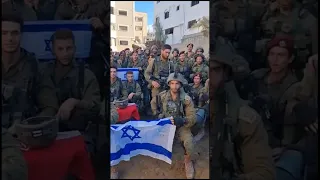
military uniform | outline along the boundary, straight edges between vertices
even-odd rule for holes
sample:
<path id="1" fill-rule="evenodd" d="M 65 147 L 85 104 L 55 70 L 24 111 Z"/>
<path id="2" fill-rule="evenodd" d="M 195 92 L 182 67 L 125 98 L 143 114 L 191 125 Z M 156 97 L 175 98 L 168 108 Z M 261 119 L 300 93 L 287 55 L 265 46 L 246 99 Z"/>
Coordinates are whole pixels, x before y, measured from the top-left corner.
<path id="1" fill-rule="evenodd" d="M 7 0 L 7 1 L 2 3 L 2 14 L 6 14 L 17 13 L 22 17 L 24 21 L 34 21 L 38 20 L 36 12 L 30 7 L 26 5 L 22 2 L 17 3 L 15 0 Z"/>
<path id="2" fill-rule="evenodd" d="M 114 82 L 111 82 L 110 87 L 110 93 L 111 93 L 110 97 L 110 101 L 113 102 L 113 101 L 118 99 L 127 98 L 128 94 L 127 90 L 124 87 L 123 89 L 122 80 L 120 78 L 116 78 L 118 79 Z"/>
<path id="3" fill-rule="evenodd" d="M 149 83 L 149 87 L 151 88 L 151 96 L 154 97 L 166 87 L 164 86 L 167 86 L 165 82 L 167 79 L 170 73 L 174 71 L 174 65 L 168 60 L 164 60 L 157 56 L 157 57 L 149 59 L 149 62 L 144 74 L 145 76 L 146 81 Z M 152 85 L 153 77 L 160 81 L 160 86 L 159 88 L 151 87 Z"/>
<path id="4" fill-rule="evenodd" d="M 28 178 L 28 169 L 27 164 L 20 149 L 20 145 L 18 141 L 12 137 L 12 135 L 5 130 L 7 129 L 2 128 L 2 137 L 1 135 L 2 143 L 1 141 L 2 147 L 2 179 L 7 180 L 27 180 Z"/>
<path id="5" fill-rule="evenodd" d="M 33 54 L 28 52 L 21 48 L 20 51 L 20 57 L 18 61 L 13 65 L 6 70 L 2 64 L 2 93 L 3 97 L 2 104 L 2 127 L 7 128 L 11 127 L 14 121 L 20 121 L 26 118 L 34 116 L 41 111 L 40 115 L 49 116 L 54 115 L 57 107 L 49 100 L 54 96 L 54 92 L 45 88 L 43 88 L 39 82 L 38 62 Z"/>
<path id="6" fill-rule="evenodd" d="M 201 73 L 203 78 L 203 81 L 206 81 L 208 79 L 209 71 L 209 67 L 202 62 L 200 65 L 196 63 L 194 63 L 191 69 L 190 79 L 193 79 L 194 74 L 197 73 Z"/>
<path id="7" fill-rule="evenodd" d="M 128 96 L 131 93 L 135 93 L 135 94 L 131 100 L 129 100 L 130 104 L 132 101 L 132 103 L 136 103 L 140 109 L 141 107 L 141 99 L 143 98 L 142 95 L 142 91 L 140 86 L 134 79 L 133 82 L 130 83 L 129 81 L 125 81 L 123 82 L 123 86 L 121 86 L 125 89 L 126 89 Z"/>
<path id="8" fill-rule="evenodd" d="M 175 71 L 180 73 L 185 76 L 184 77 L 184 78 L 189 81 L 190 81 L 190 76 L 191 70 L 189 64 L 185 61 L 181 62 L 179 59 L 175 64 Z"/>
<path id="9" fill-rule="evenodd" d="M 213 177 L 224 178 L 231 179 L 234 175 L 236 179 L 256 179 L 271 180 L 275 179 L 274 165 L 273 163 L 271 150 L 268 144 L 268 139 L 266 131 L 263 127 L 263 123 L 258 113 L 247 105 L 247 103 L 240 98 L 233 81 L 230 81 L 216 91 L 214 95 L 209 94 L 213 99 L 210 98 L 210 119 L 215 121 L 210 123 L 214 131 L 210 131 L 212 139 L 214 136 L 214 142 L 215 146 L 210 148 L 213 150 L 211 154 L 212 158 L 211 160 L 212 165 Z M 233 63 L 232 59 L 234 55 L 226 43 L 221 43 L 215 51 L 212 60 L 228 66 L 232 69 Z M 226 164 L 226 162 L 231 163 L 232 170 Z M 221 137 L 217 135 L 221 133 Z"/>
<path id="10" fill-rule="evenodd" d="M 193 136 L 190 129 L 196 123 L 195 111 L 193 103 L 190 97 L 184 92 L 181 88 L 177 98 L 174 100 L 171 95 L 170 90 L 164 91 L 157 95 L 159 97 L 153 97 L 151 101 L 151 107 L 153 114 L 158 116 L 160 118 L 168 117 L 179 118 L 185 118 L 185 120 L 182 127 L 178 127 L 177 133 L 179 137 L 180 141 L 182 141 L 186 156 L 185 159 L 186 173 L 188 180 L 194 176 L 194 172 L 193 165 L 191 161 L 190 157 L 193 153 L 194 146 L 193 143 Z M 180 81 L 181 84 L 185 82 L 179 73 L 176 78 L 174 72 L 168 77 L 167 84 L 172 80 Z M 158 105 L 162 111 L 158 114 Z"/>
<path id="11" fill-rule="evenodd" d="M 200 105 L 199 104 L 199 101 L 200 91 L 203 87 L 202 83 L 201 85 L 200 83 L 199 86 L 197 86 L 193 83 L 191 83 L 189 84 L 190 90 L 190 94 L 192 94 L 192 98 L 195 105 L 196 106 Z"/>
<path id="12" fill-rule="evenodd" d="M 116 124 L 119 118 L 119 113 L 118 113 L 116 108 L 114 104 L 112 103 L 110 103 L 110 124 Z M 101 107 L 100 116 L 105 117 L 106 115 L 105 110 L 106 112 L 105 106 L 106 100 L 104 100 L 101 105 Z"/>
<path id="13" fill-rule="evenodd" d="M 135 62 L 132 60 L 129 62 L 127 67 L 130 68 L 137 68 L 141 67 L 143 71 L 147 66 L 147 64 L 143 59 L 139 59 Z"/>

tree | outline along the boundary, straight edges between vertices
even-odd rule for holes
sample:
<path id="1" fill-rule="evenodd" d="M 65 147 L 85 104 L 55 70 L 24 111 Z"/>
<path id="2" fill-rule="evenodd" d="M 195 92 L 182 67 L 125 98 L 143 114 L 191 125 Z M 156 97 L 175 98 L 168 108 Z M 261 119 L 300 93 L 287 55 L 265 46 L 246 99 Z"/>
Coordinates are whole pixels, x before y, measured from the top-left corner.
<path id="1" fill-rule="evenodd" d="M 201 31 L 205 37 L 209 37 L 209 31 L 210 33 L 209 24 L 209 18 L 207 17 L 202 17 L 201 19 L 196 22 L 198 23 L 196 23 L 191 27 L 194 28 L 199 28 L 197 29 L 201 28 Z"/>
<path id="2" fill-rule="evenodd" d="M 155 41 L 158 42 L 156 41 L 163 43 L 165 43 L 166 39 L 168 38 L 167 35 L 164 34 L 162 26 L 160 22 L 158 21 L 156 21 L 153 26 L 155 34 Z"/>

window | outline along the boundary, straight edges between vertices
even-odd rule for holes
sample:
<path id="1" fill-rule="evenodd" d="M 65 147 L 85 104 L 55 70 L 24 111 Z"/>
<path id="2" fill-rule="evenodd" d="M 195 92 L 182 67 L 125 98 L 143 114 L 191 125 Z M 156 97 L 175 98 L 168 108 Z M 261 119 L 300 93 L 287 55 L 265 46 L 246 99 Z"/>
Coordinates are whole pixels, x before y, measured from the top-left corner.
<path id="1" fill-rule="evenodd" d="M 179 11 L 180 6 L 177 6 L 176 9 L 176 11 Z"/>
<path id="2" fill-rule="evenodd" d="M 188 24 L 188 29 L 192 28 L 193 25 L 197 23 L 197 21 L 195 20 L 191 20 L 193 21 L 189 21 Z"/>
<path id="3" fill-rule="evenodd" d="M 155 22 L 158 23 L 159 21 L 159 17 L 156 17 L 156 18 Z"/>
<path id="4" fill-rule="evenodd" d="M 173 29 L 175 28 L 169 28 L 165 30 L 165 34 L 168 35 L 169 34 L 173 34 Z"/>
<path id="5" fill-rule="evenodd" d="M 191 1 L 191 7 L 196 5 L 199 4 L 199 1 Z"/>
<path id="6" fill-rule="evenodd" d="M 135 26 L 135 30 L 138 31 L 142 31 L 143 27 L 142 29 L 142 26 Z"/>
<path id="7" fill-rule="evenodd" d="M 169 12 L 168 11 L 164 13 L 164 19 L 170 18 L 169 17 Z"/>
<path id="8" fill-rule="evenodd" d="M 119 43 L 120 45 L 127 46 L 129 44 L 128 41 L 122 40 L 120 40 Z"/>
<path id="9" fill-rule="evenodd" d="M 123 10 L 120 10 L 118 11 L 119 15 L 123 16 L 127 16 L 127 11 Z"/>
<path id="10" fill-rule="evenodd" d="M 128 26 L 119 26 L 119 30 L 122 31 L 128 31 Z"/>
<path id="11" fill-rule="evenodd" d="M 114 9 L 115 8 L 111 7 L 111 14 L 114 14 Z"/>
<path id="12" fill-rule="evenodd" d="M 111 26 L 111 30 L 116 30 L 116 24 L 112 23 Z"/>
<path id="13" fill-rule="evenodd" d="M 143 21 L 143 17 L 135 17 L 135 21 L 138 22 L 142 22 Z"/>

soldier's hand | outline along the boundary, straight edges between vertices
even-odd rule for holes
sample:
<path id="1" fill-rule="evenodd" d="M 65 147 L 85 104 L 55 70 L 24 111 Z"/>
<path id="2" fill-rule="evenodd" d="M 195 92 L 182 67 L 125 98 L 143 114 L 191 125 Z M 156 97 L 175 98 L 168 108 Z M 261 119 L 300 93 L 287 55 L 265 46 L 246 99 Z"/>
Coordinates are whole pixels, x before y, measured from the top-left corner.
<path id="1" fill-rule="evenodd" d="M 79 101 L 79 100 L 72 98 L 71 98 L 67 99 L 67 100 L 63 102 L 58 111 L 57 116 L 58 117 L 62 119 L 63 120 L 68 120 L 70 118 L 71 112 L 75 107 L 76 105 Z"/>
<path id="2" fill-rule="evenodd" d="M 100 19 L 96 17 L 92 17 L 90 20 L 90 21 L 92 25 L 95 29 L 103 29 L 104 27 L 104 25 Z"/>
<path id="3" fill-rule="evenodd" d="M 316 122 L 309 125 L 304 128 L 307 132 L 309 132 L 317 134 L 318 132 L 318 121 L 316 121 Z"/>
<path id="4" fill-rule="evenodd" d="M 160 86 L 160 84 L 158 82 L 154 81 L 152 81 L 152 86 L 156 88 L 159 88 Z"/>
<path id="5" fill-rule="evenodd" d="M 135 94 L 136 93 L 131 93 L 128 95 L 128 99 L 132 99 Z"/>

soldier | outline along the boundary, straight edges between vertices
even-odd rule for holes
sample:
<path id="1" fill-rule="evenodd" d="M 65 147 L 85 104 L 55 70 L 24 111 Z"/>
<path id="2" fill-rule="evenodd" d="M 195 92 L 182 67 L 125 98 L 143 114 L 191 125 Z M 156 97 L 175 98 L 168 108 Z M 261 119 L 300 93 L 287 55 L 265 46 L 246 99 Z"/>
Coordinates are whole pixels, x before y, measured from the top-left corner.
<path id="1" fill-rule="evenodd" d="M 172 56 L 170 60 L 174 63 L 177 63 L 179 60 L 179 50 L 176 48 L 174 48 L 172 52 Z"/>
<path id="2" fill-rule="evenodd" d="M 174 67 L 172 63 L 168 60 L 169 55 L 171 51 L 171 46 L 166 44 L 162 47 L 161 51 L 161 55 L 160 57 L 156 56 L 155 58 L 150 58 L 149 61 L 148 65 L 145 71 L 145 77 L 149 84 L 149 88 L 151 88 L 151 94 L 152 98 L 156 96 L 159 92 L 163 91 L 167 86 L 165 82 L 170 73 L 174 71 Z"/>
<path id="3" fill-rule="evenodd" d="M 110 54 L 110 67 L 113 66 L 119 68 L 119 65 L 115 59 L 115 56 L 112 54 Z"/>
<path id="4" fill-rule="evenodd" d="M 23 1 L 9 0 L 5 0 L 3 1 L 2 2 L 2 14 L 10 14 L 14 13 L 21 16 L 22 17 L 24 21 L 34 21 L 38 20 L 37 15 L 33 8 L 35 5 L 34 1 Z"/>
<path id="5" fill-rule="evenodd" d="M 191 83 L 189 84 L 190 90 L 190 94 L 192 98 L 196 108 L 197 107 L 198 107 L 200 91 L 203 87 L 202 83 L 201 85 L 202 79 L 202 74 L 198 72 L 199 73 L 195 73 L 193 77 L 193 83 Z"/>
<path id="6" fill-rule="evenodd" d="M 268 144 L 267 133 L 263 127 L 263 123 L 259 114 L 247 105 L 239 96 L 231 78 L 233 62 L 232 61 L 234 55 L 231 49 L 225 44 L 221 44 L 221 46 L 217 47 L 210 63 L 210 119 L 214 121 L 209 124 L 213 129 L 212 133 L 210 137 L 214 139 L 214 146 L 209 148 L 212 150 L 211 155 L 211 163 L 213 179 L 255 179 L 271 180 L 275 179 L 274 167 L 272 157 L 271 150 Z"/>
<path id="7" fill-rule="evenodd" d="M 185 81 L 182 76 L 178 73 L 171 73 L 167 79 L 167 83 L 171 89 L 162 92 L 157 96 L 152 98 L 151 105 L 152 111 L 154 115 L 158 115 L 158 118 L 173 117 L 173 124 L 177 126 L 178 129 L 177 132 L 181 141 L 183 142 L 183 146 L 185 150 L 185 167 L 186 175 L 187 179 L 193 179 L 194 175 L 194 169 L 191 157 L 193 154 L 193 140 L 191 131 L 191 127 L 194 126 L 196 119 L 195 114 L 195 110 L 191 99 L 181 88 Z"/>
<path id="8" fill-rule="evenodd" d="M 204 55 L 204 49 L 202 47 L 198 47 L 196 50 L 195 54 L 202 55 Z M 208 66 L 209 66 L 209 62 L 207 58 L 204 58 L 203 62 Z"/>
<path id="9" fill-rule="evenodd" d="M 154 44 L 151 48 L 150 56 L 151 55 L 156 57 L 157 55 L 158 57 L 158 47 L 155 45 Z M 170 48 L 170 50 L 171 50 L 171 49 Z"/>
<path id="10" fill-rule="evenodd" d="M 142 93 L 140 85 L 134 80 L 133 72 L 132 71 L 128 71 L 126 75 L 127 79 L 127 80 L 123 82 L 123 86 L 122 87 L 127 90 L 128 95 L 127 98 L 129 101 L 129 103 L 134 103 L 141 109 L 142 106 L 141 105 Z"/>
<path id="11" fill-rule="evenodd" d="M 208 78 L 209 71 L 209 67 L 208 66 L 204 64 L 203 59 L 204 61 L 204 56 L 202 55 L 196 55 L 194 56 L 196 60 L 196 61 L 191 68 L 191 72 L 190 77 L 192 79 L 195 73 L 199 72 L 201 73 L 203 77 L 203 81 L 206 81 Z"/>
<path id="12" fill-rule="evenodd" d="M 75 40 L 72 31 L 67 29 L 56 30 L 51 39 L 52 41 L 53 53 L 56 59 L 53 62 L 49 62 L 43 70 L 41 77 L 42 86 L 50 88 L 56 92 L 55 99 L 51 101 L 59 106 L 56 116 L 59 118 L 60 131 L 78 130 L 84 134 L 89 152 L 93 152 L 93 146 L 92 135 L 88 134 L 86 131 L 90 119 L 98 118 L 100 110 L 101 100 L 100 90 L 98 82 L 94 74 L 89 69 L 85 68 L 84 62 L 77 64 L 75 61 Z"/>
<path id="13" fill-rule="evenodd" d="M 190 42 L 187 46 L 186 58 L 191 59 L 193 59 L 195 54 L 192 50 L 193 50 L 193 44 L 191 43 Z"/>
<path id="14" fill-rule="evenodd" d="M 129 62 L 127 67 L 130 68 L 139 68 L 139 71 L 143 71 L 147 66 L 147 65 L 141 58 L 140 60 L 138 54 L 135 50 L 133 53 L 132 51 L 132 56 L 131 56 L 132 58 L 130 62 Z M 143 75 L 143 72 L 142 73 Z"/>
<path id="15" fill-rule="evenodd" d="M 2 137 L 1 135 L 2 143 L 2 179 L 7 180 L 27 180 L 28 178 L 28 171 L 27 164 L 20 149 L 20 145 L 18 141 L 12 137 L 12 134 L 8 133 L 6 129 L 2 128 Z"/>
<path id="16" fill-rule="evenodd" d="M 117 63 L 118 65 L 117 66 L 121 68 L 127 68 L 129 63 L 128 59 L 127 59 L 124 51 L 121 51 L 118 60 L 117 58 Z"/>
<path id="17" fill-rule="evenodd" d="M 318 34 L 317 19 L 310 14 L 301 4 L 292 0 L 276 0 L 275 2 L 271 3 L 266 12 L 263 16 L 261 24 L 264 34 L 270 34 L 275 35 L 280 34 L 285 34 L 294 36 L 294 41 L 295 47 L 297 51 L 297 55 L 296 59 L 301 66 L 306 63 L 308 56 L 317 52 L 318 52 Z M 292 21 L 293 18 L 296 21 Z"/>
<path id="18" fill-rule="evenodd" d="M 10 128 L 9 131 L 12 132 L 15 123 L 38 114 L 42 116 L 54 116 L 58 107 L 52 101 L 52 99 L 55 94 L 52 90 L 42 86 L 40 86 L 39 81 L 38 62 L 33 54 L 20 47 L 20 45 L 23 22 L 21 18 L 15 14 L 4 14 L 2 17 L 2 60 L 1 58 L 2 66 L 2 105 L 3 107 L 1 117 L 2 115 L 2 127 L 6 128 Z"/>
<path id="19" fill-rule="evenodd" d="M 181 51 L 179 54 L 179 62 L 178 60 L 175 64 L 175 71 L 181 73 L 189 83 L 190 76 L 189 78 L 191 72 L 190 72 L 191 70 L 189 65 L 187 61 L 186 60 L 185 55 L 185 51 Z"/>
<path id="20" fill-rule="evenodd" d="M 112 102 L 119 99 L 125 98 L 129 95 L 128 94 L 126 89 L 122 87 L 122 83 L 120 78 L 117 77 L 117 68 L 115 67 L 110 67 L 110 82 L 111 80 L 110 87 L 110 102 Z"/>

